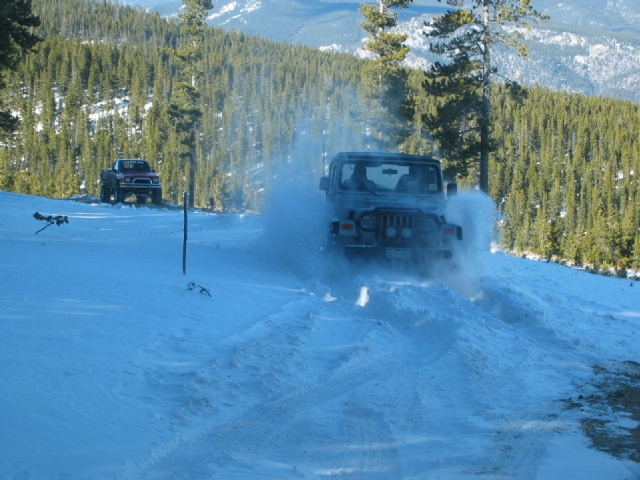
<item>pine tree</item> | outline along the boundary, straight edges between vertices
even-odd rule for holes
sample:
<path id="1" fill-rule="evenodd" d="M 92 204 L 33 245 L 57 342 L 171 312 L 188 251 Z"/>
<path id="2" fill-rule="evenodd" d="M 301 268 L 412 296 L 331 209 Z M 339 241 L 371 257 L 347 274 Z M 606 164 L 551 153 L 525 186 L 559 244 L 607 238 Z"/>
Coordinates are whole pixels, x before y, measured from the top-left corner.
<path id="1" fill-rule="evenodd" d="M 358 23 L 370 36 L 363 48 L 374 55 L 375 59 L 364 68 L 364 74 L 376 90 L 382 90 L 388 87 L 388 81 L 400 73 L 402 63 L 410 49 L 402 43 L 409 37 L 405 34 L 391 33 L 389 29 L 395 27 L 397 23 L 397 9 L 408 7 L 414 0 L 377 0 L 378 5 L 361 4 L 360 10 L 366 20 Z"/>
<path id="2" fill-rule="evenodd" d="M 169 113 L 176 123 L 178 129 L 186 134 L 183 140 L 189 151 L 188 187 L 189 197 L 188 201 L 190 207 L 194 207 L 195 191 L 197 134 L 199 122 L 202 116 L 202 112 L 196 104 L 201 95 L 198 86 L 198 79 L 203 73 L 204 32 L 205 28 L 204 20 L 208 10 L 213 8 L 211 0 L 183 0 L 184 11 L 180 14 L 180 20 L 182 40 L 175 52 L 187 81 L 182 81 L 175 84 Z"/>
<path id="3" fill-rule="evenodd" d="M 468 132 L 477 129 L 480 139 L 473 137 L 467 148 L 454 148 L 454 154 L 462 161 L 469 161 L 479 150 L 480 160 L 479 186 L 482 191 L 489 192 L 488 177 L 489 155 L 493 148 L 490 139 L 491 111 L 491 75 L 494 71 L 491 62 L 491 53 L 495 43 L 501 43 L 507 47 L 515 47 L 519 55 L 527 57 L 527 46 L 520 40 L 522 36 L 516 27 L 529 27 L 529 21 L 545 21 L 547 17 L 533 9 L 530 0 L 446 0 L 449 5 L 460 8 L 449 11 L 425 26 L 429 27 L 428 37 L 439 39 L 443 41 L 431 44 L 431 52 L 447 57 L 452 62 L 445 64 L 436 61 L 431 70 L 432 82 L 425 83 L 428 91 L 439 96 L 451 96 L 450 105 L 439 110 L 440 125 L 452 125 L 456 130 L 443 127 L 439 137 L 447 148 L 451 149 L 457 135 L 462 140 Z M 514 83 L 510 83 L 513 92 L 518 93 L 521 89 Z M 501 28 L 504 24 L 516 28 L 508 31 Z M 453 114 L 458 121 L 452 121 Z"/>
<path id="4" fill-rule="evenodd" d="M 25 52 L 32 50 L 42 39 L 30 30 L 40 25 L 39 19 L 32 13 L 31 0 L 1 0 L 0 5 L 0 90 L 3 90 L 6 86 L 3 80 L 4 71 L 16 69 Z M 11 132 L 17 127 L 18 121 L 9 111 L 3 109 L 0 104 L 0 132 Z"/>
<path id="5" fill-rule="evenodd" d="M 633 245 L 632 252 L 631 262 L 631 266 L 637 270 L 640 270 L 640 235 L 636 233 Z"/>
<path id="6" fill-rule="evenodd" d="M 365 65 L 362 71 L 363 79 L 370 98 L 386 112 L 386 126 L 374 125 L 376 138 L 383 143 L 400 143 L 408 135 L 408 131 L 401 131 L 398 139 L 390 139 L 385 132 L 389 126 L 389 120 L 394 119 L 395 130 L 401 129 L 406 122 L 402 117 L 412 114 L 402 110 L 406 91 L 406 84 L 408 72 L 402 67 L 402 63 L 410 50 L 404 43 L 408 38 L 407 34 L 393 33 L 388 31 L 397 25 L 397 9 L 407 8 L 414 0 L 377 0 L 377 5 L 361 4 L 360 11 L 366 19 L 358 23 L 368 34 L 368 41 L 364 44 L 363 49 L 371 53 L 373 59 Z M 377 115 L 370 115 L 371 120 L 376 121 Z"/>

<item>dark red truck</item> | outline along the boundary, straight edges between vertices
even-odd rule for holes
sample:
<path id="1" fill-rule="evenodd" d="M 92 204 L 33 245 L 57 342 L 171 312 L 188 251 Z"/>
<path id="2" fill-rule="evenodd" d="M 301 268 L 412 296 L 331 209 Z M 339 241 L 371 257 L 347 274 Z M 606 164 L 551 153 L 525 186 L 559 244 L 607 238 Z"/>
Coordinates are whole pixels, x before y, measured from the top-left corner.
<path id="1" fill-rule="evenodd" d="M 147 198 L 151 198 L 153 204 L 158 205 L 162 204 L 162 185 L 158 175 L 155 171 L 151 169 L 147 161 L 139 159 L 119 159 L 115 161 L 112 170 L 101 170 L 99 183 L 101 187 L 100 198 L 102 203 L 110 203 L 113 195 L 115 203 L 123 203 L 129 195 L 135 195 L 137 203 L 142 204 L 146 202 Z"/>

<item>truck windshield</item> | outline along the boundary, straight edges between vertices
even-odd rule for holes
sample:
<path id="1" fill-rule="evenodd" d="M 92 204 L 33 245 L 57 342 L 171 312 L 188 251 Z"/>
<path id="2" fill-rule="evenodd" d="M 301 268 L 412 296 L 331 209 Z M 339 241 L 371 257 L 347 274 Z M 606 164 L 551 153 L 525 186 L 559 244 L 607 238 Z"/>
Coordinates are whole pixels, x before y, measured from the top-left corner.
<path id="1" fill-rule="evenodd" d="M 142 172 L 147 173 L 151 171 L 149 164 L 145 161 L 137 160 L 127 160 L 123 161 L 119 161 L 119 171 L 136 172 Z"/>
<path id="2" fill-rule="evenodd" d="M 368 161 L 354 161 L 352 162 L 343 162 L 339 170 L 340 180 L 340 189 L 351 191 L 367 191 L 377 193 L 393 192 L 407 194 L 434 194 L 442 191 L 441 181 L 437 165 L 422 163 L 372 162 Z"/>

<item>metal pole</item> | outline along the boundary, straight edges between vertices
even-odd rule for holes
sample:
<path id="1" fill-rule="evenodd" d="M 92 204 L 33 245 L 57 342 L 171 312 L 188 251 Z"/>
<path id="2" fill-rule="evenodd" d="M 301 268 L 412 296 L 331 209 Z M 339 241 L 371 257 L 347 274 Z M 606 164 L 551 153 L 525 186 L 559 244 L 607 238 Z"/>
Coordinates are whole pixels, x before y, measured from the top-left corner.
<path id="1" fill-rule="evenodd" d="M 323 139 L 322 146 L 322 176 L 323 178 L 326 174 L 325 161 L 325 144 Z M 322 194 L 324 199 L 326 199 L 326 196 L 327 192 L 325 191 L 324 190 Z"/>
<path id="2" fill-rule="evenodd" d="M 186 258 L 187 236 L 187 223 L 188 225 L 187 216 L 187 193 L 186 190 L 183 194 L 184 216 L 184 227 L 183 250 L 183 274 L 186 275 Z"/>
<path id="3" fill-rule="evenodd" d="M 323 140 L 322 147 L 322 176 L 325 176 L 326 172 L 325 167 L 325 147 L 324 142 Z"/>

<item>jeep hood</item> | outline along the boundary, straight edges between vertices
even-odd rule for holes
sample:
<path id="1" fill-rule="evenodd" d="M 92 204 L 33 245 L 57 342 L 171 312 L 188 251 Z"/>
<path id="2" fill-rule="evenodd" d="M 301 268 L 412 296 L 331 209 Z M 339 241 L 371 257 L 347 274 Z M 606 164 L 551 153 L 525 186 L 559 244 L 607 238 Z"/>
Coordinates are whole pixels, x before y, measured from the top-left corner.
<path id="1" fill-rule="evenodd" d="M 424 212 L 439 214 L 443 213 L 446 206 L 446 199 L 427 195 L 405 196 L 400 197 L 397 195 L 377 195 L 373 194 L 348 195 L 344 198 L 336 199 L 335 205 L 339 208 L 349 210 L 374 210 L 379 208 L 386 209 L 405 209 L 420 210 Z"/>

